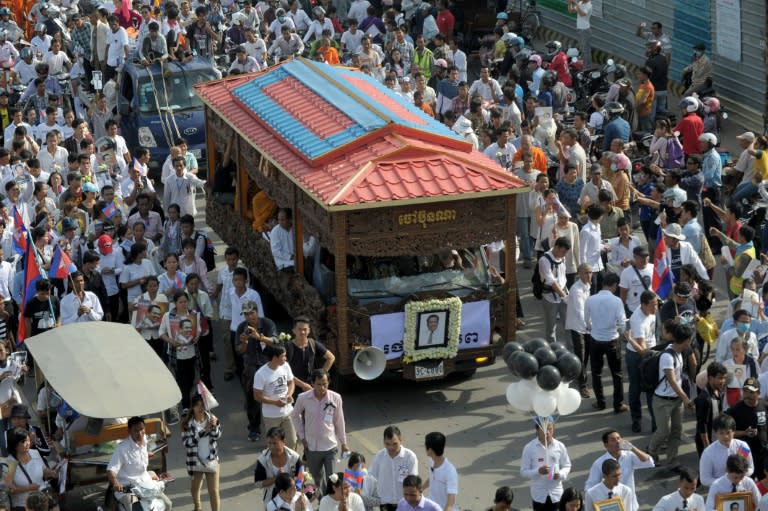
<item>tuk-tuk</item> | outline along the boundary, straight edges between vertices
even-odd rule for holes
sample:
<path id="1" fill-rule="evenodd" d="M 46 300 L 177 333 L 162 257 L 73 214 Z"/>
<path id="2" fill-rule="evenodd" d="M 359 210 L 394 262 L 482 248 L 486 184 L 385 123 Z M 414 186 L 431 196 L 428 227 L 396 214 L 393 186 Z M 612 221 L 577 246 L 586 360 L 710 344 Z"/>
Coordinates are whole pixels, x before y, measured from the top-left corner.
<path id="1" fill-rule="evenodd" d="M 116 442 L 129 437 L 126 423 L 103 425 L 103 420 L 135 416 L 147 417 L 145 424 L 149 439 L 150 469 L 161 475 L 167 473 L 166 460 L 168 431 L 161 412 L 177 404 L 181 398 L 181 393 L 171 373 L 137 331 L 129 325 L 103 322 L 90 322 L 66 325 L 27 339 L 25 343 L 34 358 L 37 370 L 41 371 L 54 390 L 70 407 L 89 419 L 85 431 L 65 432 L 65 448 L 58 442 L 53 443 L 66 467 L 60 470 L 60 485 L 61 509 L 79 511 L 95 508 L 103 503 L 107 482 L 106 469 Z M 158 418 L 148 418 L 155 413 Z"/>

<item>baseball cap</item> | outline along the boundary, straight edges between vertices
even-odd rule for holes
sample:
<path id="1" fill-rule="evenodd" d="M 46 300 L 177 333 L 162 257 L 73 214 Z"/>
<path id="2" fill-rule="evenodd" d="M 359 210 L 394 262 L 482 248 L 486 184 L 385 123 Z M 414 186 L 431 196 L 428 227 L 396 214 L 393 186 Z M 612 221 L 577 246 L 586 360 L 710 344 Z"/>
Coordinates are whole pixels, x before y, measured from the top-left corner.
<path id="1" fill-rule="evenodd" d="M 747 390 L 753 392 L 760 392 L 760 384 L 758 380 L 754 378 L 747 378 L 744 383 L 743 390 Z M 18 405 L 14 405 L 14 407 Z"/>
<path id="2" fill-rule="evenodd" d="M 13 417 L 20 418 L 31 419 L 31 416 L 26 405 L 22 404 L 14 404 L 11 409 L 10 416 L 12 419 Z"/>
<path id="3" fill-rule="evenodd" d="M 258 311 L 258 305 L 253 301 L 248 301 L 244 302 L 241 309 L 242 313 L 247 313 L 255 311 Z"/>
<path id="4" fill-rule="evenodd" d="M 103 235 L 98 238 L 97 243 L 100 252 L 104 255 L 108 255 L 112 253 L 112 239 L 107 235 Z"/>
<path id="5" fill-rule="evenodd" d="M 98 187 L 90 181 L 83 184 L 83 191 L 85 192 L 94 193 L 98 193 Z"/>
<path id="6" fill-rule="evenodd" d="M 736 138 L 740 140 L 744 140 L 751 143 L 755 141 L 756 139 L 755 133 L 748 131 L 742 134 L 737 136 Z"/>
<path id="7" fill-rule="evenodd" d="M 648 257 L 650 254 L 648 248 L 644 246 L 638 246 L 633 249 L 633 253 L 635 256 Z"/>
<path id="8" fill-rule="evenodd" d="M 105 231 L 110 231 L 115 229 L 115 227 L 113 223 L 109 220 L 105 220 L 102 224 L 102 230 Z M 118 208 L 118 212 L 120 211 Z"/>

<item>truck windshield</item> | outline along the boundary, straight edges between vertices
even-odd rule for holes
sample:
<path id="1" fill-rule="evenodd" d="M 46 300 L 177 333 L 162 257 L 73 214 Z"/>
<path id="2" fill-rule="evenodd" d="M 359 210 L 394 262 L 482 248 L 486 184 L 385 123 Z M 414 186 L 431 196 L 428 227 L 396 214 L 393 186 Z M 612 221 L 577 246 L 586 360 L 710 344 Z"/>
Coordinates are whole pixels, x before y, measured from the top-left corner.
<path id="1" fill-rule="evenodd" d="M 412 293 L 427 292 L 447 292 L 459 296 L 466 295 L 486 285 L 489 279 L 487 263 L 479 247 L 459 250 L 450 250 L 431 256 L 379 257 L 366 257 L 350 256 L 348 263 L 348 289 L 350 297 L 360 299 L 382 299 L 388 297 L 404 297 Z"/>
<path id="2" fill-rule="evenodd" d="M 201 69 L 197 70 L 187 70 L 183 72 L 175 69 L 169 77 L 164 78 L 165 88 L 159 72 L 153 75 L 154 82 L 148 77 L 140 78 L 137 98 L 139 111 L 143 113 L 157 112 L 157 102 L 161 109 L 169 107 L 176 111 L 201 107 L 202 103 L 193 90 L 193 85 L 198 83 L 215 79 L 216 77 L 212 71 Z"/>

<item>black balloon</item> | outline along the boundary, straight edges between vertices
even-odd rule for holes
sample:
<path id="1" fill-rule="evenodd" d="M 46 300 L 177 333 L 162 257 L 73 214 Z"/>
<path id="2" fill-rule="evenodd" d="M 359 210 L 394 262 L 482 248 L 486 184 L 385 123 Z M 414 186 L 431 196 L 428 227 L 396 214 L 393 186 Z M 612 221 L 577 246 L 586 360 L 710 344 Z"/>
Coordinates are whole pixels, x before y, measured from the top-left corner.
<path id="1" fill-rule="evenodd" d="M 532 354 L 525 352 L 519 352 L 512 357 L 514 370 L 515 374 L 524 379 L 534 378 L 539 370 L 539 365 L 536 359 Z"/>
<path id="2" fill-rule="evenodd" d="M 562 380 L 560 372 L 556 367 L 552 365 L 541 367 L 537 375 L 537 382 L 540 388 L 547 391 L 552 391 L 558 388 Z"/>
<path id="3" fill-rule="evenodd" d="M 517 354 L 520 353 L 525 353 L 522 351 L 519 351 L 512 353 L 507 357 L 505 359 L 506 364 L 514 376 L 519 376 L 516 371 L 514 366 L 515 362 L 514 362 Z"/>
<path id="4" fill-rule="evenodd" d="M 505 344 L 502 350 L 502 356 L 503 360 L 507 361 L 510 356 L 514 353 L 519 351 L 523 351 L 523 346 L 516 342 L 510 342 Z"/>
<path id="5" fill-rule="evenodd" d="M 550 344 L 549 345 L 550 349 L 557 353 L 560 350 L 565 350 L 567 349 L 565 345 L 559 342 L 555 342 Z"/>
<path id="6" fill-rule="evenodd" d="M 540 338 L 536 338 L 528 341 L 523 345 L 526 352 L 532 354 L 536 352 L 540 348 L 545 347 L 549 347 L 549 343 L 545 340 Z"/>
<path id="7" fill-rule="evenodd" d="M 554 365 L 557 361 L 557 357 L 555 353 L 548 347 L 542 347 L 535 351 L 534 355 L 537 360 L 540 368 L 541 367 L 549 365 Z"/>
<path id="8" fill-rule="evenodd" d="M 566 348 L 557 348 L 559 349 L 555 349 L 554 352 L 558 360 L 560 359 L 560 357 L 566 353 L 570 353 L 569 352 Z"/>
<path id="9" fill-rule="evenodd" d="M 556 366 L 560 371 L 563 382 L 569 382 L 574 380 L 580 375 L 582 367 L 581 361 L 579 359 L 575 354 L 569 352 L 562 355 L 557 361 Z"/>

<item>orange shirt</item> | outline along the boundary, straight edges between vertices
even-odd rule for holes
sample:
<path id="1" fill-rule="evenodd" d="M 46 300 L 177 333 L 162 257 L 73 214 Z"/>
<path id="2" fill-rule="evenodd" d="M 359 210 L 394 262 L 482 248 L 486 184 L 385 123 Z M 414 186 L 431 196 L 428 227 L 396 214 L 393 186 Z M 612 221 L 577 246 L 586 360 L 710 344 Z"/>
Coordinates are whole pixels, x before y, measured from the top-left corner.
<path id="1" fill-rule="evenodd" d="M 533 157 L 532 168 L 536 169 L 543 173 L 546 173 L 548 169 L 548 161 L 546 156 L 542 149 L 535 147 L 531 147 L 530 151 Z M 512 162 L 514 163 L 522 160 L 522 156 L 525 151 L 521 148 L 515 152 Z"/>
<path id="2" fill-rule="evenodd" d="M 635 97 L 636 110 L 639 116 L 645 117 L 651 114 L 653 102 L 655 94 L 655 90 L 651 82 L 649 81 L 644 83 L 640 83 L 637 91 Z"/>
<path id="3" fill-rule="evenodd" d="M 428 115 L 433 118 L 435 117 L 434 112 L 430 105 L 424 102 L 422 102 L 421 109 Z"/>
<path id="4" fill-rule="evenodd" d="M 338 51 L 333 47 L 330 46 L 325 49 L 320 48 L 319 47 L 317 51 L 323 56 L 324 61 L 328 64 L 333 65 L 337 65 L 341 63 L 339 58 Z"/>

